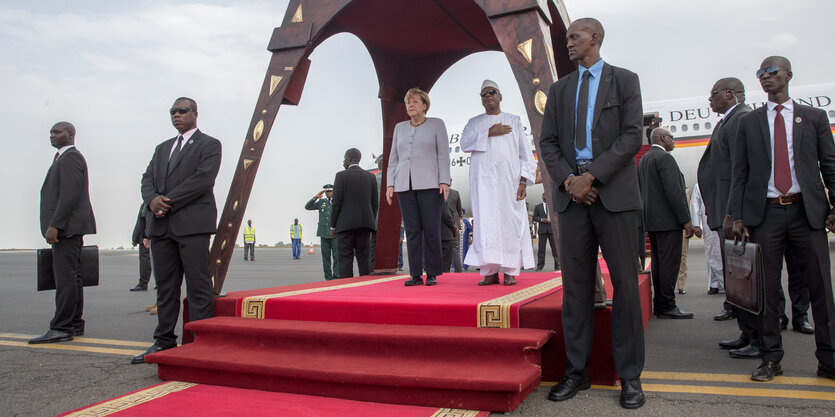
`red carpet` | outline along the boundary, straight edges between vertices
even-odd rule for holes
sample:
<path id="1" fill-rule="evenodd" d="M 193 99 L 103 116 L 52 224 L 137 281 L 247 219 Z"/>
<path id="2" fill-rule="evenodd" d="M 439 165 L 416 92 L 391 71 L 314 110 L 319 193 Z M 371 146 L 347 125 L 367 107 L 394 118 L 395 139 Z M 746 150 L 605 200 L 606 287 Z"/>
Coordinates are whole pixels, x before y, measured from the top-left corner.
<path id="1" fill-rule="evenodd" d="M 438 285 L 433 287 L 420 286 L 406 287 L 402 284 L 409 278 L 405 275 L 330 281 L 321 286 L 304 288 L 284 287 L 261 290 L 258 295 L 229 294 L 227 300 L 235 299 L 235 315 L 240 317 L 295 320 L 389 324 L 432 325 L 479 327 L 519 327 L 519 309 L 524 304 L 558 291 L 562 287 L 561 272 L 527 273 L 522 275 L 515 286 L 496 285 L 480 287 L 476 283 L 482 278 L 476 273 L 450 273 L 438 278 Z"/>
<path id="2" fill-rule="evenodd" d="M 409 417 L 487 417 L 489 412 L 374 403 L 282 393 L 271 392 L 178 382 L 167 382 L 130 393 L 126 395 L 62 414 L 59 416 L 114 416 L 118 417 L 145 416 L 163 417 L 172 416 L 241 416 L 350 417 L 386 416 Z"/>
<path id="3" fill-rule="evenodd" d="M 187 324 L 187 329 L 195 333 L 195 342 L 147 356 L 146 361 L 159 364 L 158 374 L 161 379 L 183 381 L 369 401 L 442 407 L 502 411 L 512 411 L 540 383 L 540 349 L 552 334 L 547 330 L 339 323 L 287 320 L 257 320 L 232 317 L 216 317 Z"/>

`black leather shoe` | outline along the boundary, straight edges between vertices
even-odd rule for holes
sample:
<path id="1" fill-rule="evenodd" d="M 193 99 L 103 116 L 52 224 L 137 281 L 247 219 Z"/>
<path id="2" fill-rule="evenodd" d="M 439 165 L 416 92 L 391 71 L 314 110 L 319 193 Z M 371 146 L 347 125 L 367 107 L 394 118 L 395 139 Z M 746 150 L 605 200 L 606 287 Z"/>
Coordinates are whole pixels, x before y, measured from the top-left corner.
<path id="1" fill-rule="evenodd" d="M 770 381 L 776 376 L 782 375 L 783 371 L 779 362 L 765 361 L 752 373 L 751 379 L 755 381 L 763 382 Z"/>
<path id="2" fill-rule="evenodd" d="M 680 319 L 692 319 L 695 315 L 691 312 L 684 312 L 679 309 L 679 306 L 672 309 L 661 313 L 656 313 L 657 318 Z"/>
<path id="3" fill-rule="evenodd" d="M 806 319 L 805 319 L 801 322 L 797 322 L 792 325 L 794 331 L 799 332 L 805 334 L 814 334 L 814 329 Z"/>
<path id="4" fill-rule="evenodd" d="M 679 294 L 683 295 L 687 293 L 688 292 L 684 289 L 678 289 L 678 294 Z"/>
<path id="5" fill-rule="evenodd" d="M 752 344 L 748 344 L 747 346 L 741 348 L 735 349 L 729 351 L 729 356 L 733 358 L 746 359 L 753 359 L 762 357 L 762 353 L 760 349 Z"/>
<path id="6" fill-rule="evenodd" d="M 741 338 L 736 338 L 738 339 L 723 341 L 719 342 L 719 347 L 723 349 L 737 349 L 745 347 L 749 345 L 748 341 Z"/>
<path id="7" fill-rule="evenodd" d="M 434 276 L 427 276 L 427 278 L 425 284 L 427 286 L 433 286 L 437 284 L 436 277 Z"/>
<path id="8" fill-rule="evenodd" d="M 147 291 L 147 286 L 144 286 L 140 284 L 137 284 L 137 285 L 129 290 L 132 292 L 143 291 Z"/>
<path id="9" fill-rule="evenodd" d="M 175 347 L 176 346 L 163 347 L 156 342 L 143 353 L 133 357 L 131 360 L 131 364 L 137 364 L 146 363 L 145 358 L 146 355 L 158 352 Z"/>
<path id="10" fill-rule="evenodd" d="M 407 280 L 404 285 L 407 286 L 412 286 L 423 285 L 423 279 L 419 276 L 414 276 Z"/>
<path id="11" fill-rule="evenodd" d="M 817 375 L 821 377 L 833 379 L 835 379 L 835 367 L 821 364 L 819 364 L 817 371 Z"/>
<path id="12" fill-rule="evenodd" d="M 554 269 L 557 270 L 561 270 L 561 266 L 559 264 L 555 264 Z"/>
<path id="13" fill-rule="evenodd" d="M 780 329 L 782 330 L 786 330 L 788 327 L 788 319 L 785 319 L 785 320 L 781 318 L 780 321 Z"/>
<path id="14" fill-rule="evenodd" d="M 736 315 L 732 310 L 724 309 L 720 312 L 720 313 L 714 316 L 714 320 L 719 321 L 723 321 L 732 319 L 736 317 Z"/>
<path id="15" fill-rule="evenodd" d="M 574 397 L 578 391 L 589 389 L 591 385 L 589 378 L 579 381 L 569 377 L 565 377 L 564 379 L 551 388 L 548 395 L 548 399 L 552 401 L 563 401 Z"/>
<path id="16" fill-rule="evenodd" d="M 505 273 L 503 279 L 503 285 L 507 286 L 516 285 L 516 280 L 514 276 Z"/>
<path id="17" fill-rule="evenodd" d="M 538 272 L 544 269 L 544 267 L 542 266 L 537 266 L 535 270 L 535 272 Z"/>
<path id="18" fill-rule="evenodd" d="M 645 396 L 642 390 L 640 380 L 636 378 L 631 380 L 621 380 L 621 386 L 622 384 L 620 399 L 620 404 L 623 408 L 630 409 L 636 409 L 642 407 L 645 403 Z"/>
<path id="19" fill-rule="evenodd" d="M 714 295 L 719 293 L 718 288 L 715 288 L 711 287 L 707 292 L 708 295 Z"/>
<path id="20" fill-rule="evenodd" d="M 499 284 L 499 278 L 498 273 L 495 273 L 495 274 L 484 276 L 478 283 L 479 286 L 492 285 Z"/>
<path id="21" fill-rule="evenodd" d="M 69 341 L 73 340 L 73 335 L 70 333 L 51 329 L 42 335 L 28 340 L 28 344 L 40 344 L 60 342 Z"/>
<path id="22" fill-rule="evenodd" d="M 84 328 L 74 328 L 72 332 L 72 335 L 75 337 L 84 336 L 85 331 Z"/>

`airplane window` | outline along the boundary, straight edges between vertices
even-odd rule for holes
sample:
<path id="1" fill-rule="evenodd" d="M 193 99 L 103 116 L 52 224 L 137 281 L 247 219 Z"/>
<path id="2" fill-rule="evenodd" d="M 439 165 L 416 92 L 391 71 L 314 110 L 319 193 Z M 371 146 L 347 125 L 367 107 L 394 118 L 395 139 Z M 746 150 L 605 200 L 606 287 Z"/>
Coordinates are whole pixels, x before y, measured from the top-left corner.
<path id="1" fill-rule="evenodd" d="M 673 133 L 675 133 L 677 129 L 676 126 L 670 126 L 670 131 Z"/>
<path id="2" fill-rule="evenodd" d="M 829 117 L 831 118 L 835 118 L 835 110 L 830 110 L 829 113 Z"/>
<path id="3" fill-rule="evenodd" d="M 452 153 L 452 147 L 449 147 L 449 153 Z"/>
<path id="4" fill-rule="evenodd" d="M 706 122 L 705 125 L 705 129 L 709 129 L 711 128 L 711 124 L 710 122 Z"/>
<path id="5" fill-rule="evenodd" d="M 681 130 L 682 132 L 686 132 L 688 129 L 688 124 L 687 126 L 686 124 L 681 126 Z"/>
<path id="6" fill-rule="evenodd" d="M 461 150 L 460 146 L 456 146 L 455 151 L 456 153 L 460 152 L 460 148 Z"/>
<path id="7" fill-rule="evenodd" d="M 693 130 L 696 131 L 694 130 L 699 130 L 700 126 L 698 123 L 694 123 L 693 126 Z"/>

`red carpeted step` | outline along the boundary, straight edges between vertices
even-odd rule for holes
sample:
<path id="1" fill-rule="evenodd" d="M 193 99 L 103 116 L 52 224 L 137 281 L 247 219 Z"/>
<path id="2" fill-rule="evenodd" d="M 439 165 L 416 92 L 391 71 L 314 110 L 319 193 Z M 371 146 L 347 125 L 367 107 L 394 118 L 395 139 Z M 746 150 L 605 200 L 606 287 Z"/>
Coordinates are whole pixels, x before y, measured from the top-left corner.
<path id="1" fill-rule="evenodd" d="M 233 317 L 216 317 L 188 324 L 187 329 L 195 332 L 196 342 L 148 356 L 148 361 L 159 364 L 159 377 L 165 379 L 380 402 L 499 411 L 511 411 L 540 383 L 540 349 L 550 337 L 550 331 L 534 329 L 502 329 L 346 323 L 245 319 Z"/>

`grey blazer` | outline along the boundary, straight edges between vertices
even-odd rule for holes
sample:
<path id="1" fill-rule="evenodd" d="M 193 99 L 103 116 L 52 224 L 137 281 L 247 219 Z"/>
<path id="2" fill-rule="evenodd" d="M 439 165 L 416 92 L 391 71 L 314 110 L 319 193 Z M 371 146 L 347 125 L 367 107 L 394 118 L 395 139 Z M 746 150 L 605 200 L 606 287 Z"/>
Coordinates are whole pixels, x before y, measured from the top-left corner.
<path id="1" fill-rule="evenodd" d="M 437 118 L 426 118 L 425 122 L 416 128 L 411 125 L 409 120 L 401 122 L 395 126 L 387 171 L 387 186 L 393 186 L 396 193 L 411 190 L 438 189 L 440 184 L 450 184 L 450 178 L 449 139 L 444 122 Z"/>

